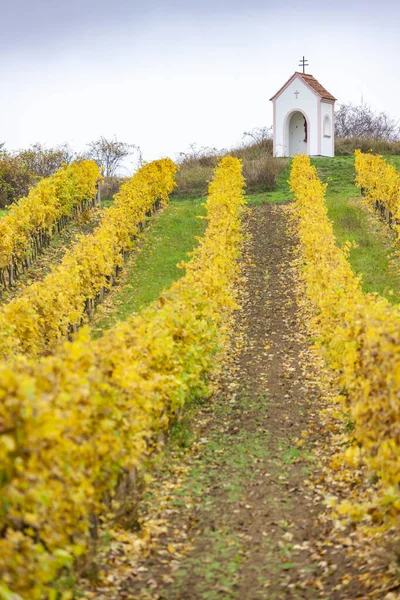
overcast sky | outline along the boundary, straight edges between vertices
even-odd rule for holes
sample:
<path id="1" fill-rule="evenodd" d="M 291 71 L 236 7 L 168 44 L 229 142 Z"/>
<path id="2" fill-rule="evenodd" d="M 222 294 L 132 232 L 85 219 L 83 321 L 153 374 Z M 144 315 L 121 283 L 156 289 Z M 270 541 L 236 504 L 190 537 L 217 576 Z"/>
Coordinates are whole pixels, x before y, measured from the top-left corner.
<path id="1" fill-rule="evenodd" d="M 268 100 L 295 71 L 303 53 L 309 61 L 309 70 L 341 103 L 360 103 L 361 98 L 375 110 L 388 112 L 392 117 L 400 118 L 398 63 L 400 46 L 399 24 L 400 3 L 392 1 L 338 0 L 331 2 L 312 0 L 174 0 L 0 0 L 0 52 L 0 139 L 10 149 L 18 149 L 39 141 L 49 146 L 68 142 L 77 150 L 84 150 L 86 144 L 101 135 L 140 145 L 146 161 L 166 155 L 175 158 L 191 144 L 228 148 L 241 142 L 242 132 L 272 123 L 272 104 Z"/>

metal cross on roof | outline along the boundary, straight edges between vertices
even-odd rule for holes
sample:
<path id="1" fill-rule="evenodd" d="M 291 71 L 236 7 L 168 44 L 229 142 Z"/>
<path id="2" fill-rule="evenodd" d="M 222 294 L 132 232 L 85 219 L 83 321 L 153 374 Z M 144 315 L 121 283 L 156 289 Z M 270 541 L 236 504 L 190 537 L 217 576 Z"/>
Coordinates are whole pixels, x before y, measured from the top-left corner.
<path id="1" fill-rule="evenodd" d="M 303 68 L 303 73 L 305 73 L 305 66 L 308 66 L 308 60 L 303 56 L 301 60 L 300 61 L 299 66 L 302 66 Z"/>

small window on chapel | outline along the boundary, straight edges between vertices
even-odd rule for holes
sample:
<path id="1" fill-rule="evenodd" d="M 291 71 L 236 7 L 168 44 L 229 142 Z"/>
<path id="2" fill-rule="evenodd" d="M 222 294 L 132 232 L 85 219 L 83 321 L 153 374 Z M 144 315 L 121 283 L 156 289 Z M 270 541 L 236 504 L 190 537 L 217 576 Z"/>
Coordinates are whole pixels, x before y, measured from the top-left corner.
<path id="1" fill-rule="evenodd" d="M 326 115 L 324 119 L 324 124 L 323 131 L 324 137 L 331 137 L 331 124 L 330 119 L 328 115 Z"/>

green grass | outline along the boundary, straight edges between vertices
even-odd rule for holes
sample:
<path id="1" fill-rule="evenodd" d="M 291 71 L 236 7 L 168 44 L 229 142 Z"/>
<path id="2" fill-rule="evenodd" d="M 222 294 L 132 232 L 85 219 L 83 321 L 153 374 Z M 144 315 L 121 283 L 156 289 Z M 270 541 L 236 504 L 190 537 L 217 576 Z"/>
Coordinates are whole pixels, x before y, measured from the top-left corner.
<path id="1" fill-rule="evenodd" d="M 0 209 L 0 218 L 6 215 L 9 212 L 5 209 Z"/>
<path id="2" fill-rule="evenodd" d="M 197 418 L 199 405 L 185 408 L 183 414 L 190 411 L 187 419 L 174 426 L 164 453 L 157 457 L 158 465 L 157 475 L 146 494 L 148 505 L 154 507 L 158 505 L 157 490 L 166 481 L 170 481 L 169 468 L 182 459 L 189 468 L 179 485 L 171 486 L 168 500 L 175 509 L 179 509 L 182 519 L 190 518 L 187 509 L 191 506 L 201 506 L 196 515 L 196 526 L 193 530 L 194 545 L 202 551 L 192 552 L 181 560 L 175 575 L 172 589 L 167 591 L 165 598 L 180 598 L 182 587 L 187 587 L 189 581 L 193 588 L 193 597 L 211 600 L 238 598 L 236 586 L 241 565 L 246 561 L 244 545 L 237 527 L 232 525 L 230 516 L 240 502 L 247 502 L 249 483 L 256 479 L 254 465 L 270 457 L 270 449 L 267 442 L 270 433 L 265 430 L 265 412 L 268 401 L 265 395 L 252 395 L 244 390 L 238 395 L 234 404 L 227 402 L 220 396 L 213 405 L 212 418 L 217 425 L 207 430 L 207 438 L 201 449 L 194 457 L 190 449 L 199 439 L 199 432 L 193 432 L 193 425 Z M 228 429 L 237 420 L 237 411 L 243 411 L 254 416 L 252 422 L 258 426 L 240 430 L 234 437 L 221 435 L 222 424 Z M 276 466 L 279 473 L 285 472 L 285 467 L 278 456 Z M 251 518 L 250 514 L 242 516 L 246 522 Z M 281 490 L 283 496 L 287 490 Z M 261 543 L 267 543 L 263 538 Z"/>
<path id="3" fill-rule="evenodd" d="M 376 292 L 385 297 L 392 303 L 400 303 L 400 275 L 398 271 L 400 266 L 396 258 L 392 244 L 394 238 L 385 224 L 379 225 L 378 216 L 370 216 L 360 203 L 360 190 L 354 186 L 354 157 L 320 158 L 312 160 L 322 181 L 328 183 L 326 198 L 329 217 L 332 221 L 337 242 L 340 247 L 348 240 L 356 243 L 357 247 L 351 250 L 349 259 L 354 272 L 362 275 L 362 284 L 364 292 Z M 395 166 L 400 166 L 400 156 L 393 157 Z"/>
<path id="4" fill-rule="evenodd" d="M 126 319 L 156 299 L 162 291 L 170 286 L 173 282 L 184 274 L 184 270 L 177 268 L 176 264 L 187 258 L 187 253 L 191 251 L 197 243 L 195 237 L 203 235 L 207 221 L 196 217 L 205 215 L 204 198 L 194 200 L 186 200 L 172 201 L 167 208 L 150 219 L 134 253 L 127 263 L 124 272 L 122 285 L 115 289 L 111 298 L 112 308 L 107 310 L 107 302 L 99 308 L 99 317 L 94 321 L 93 328 L 94 337 L 99 337 L 107 329 L 113 326 L 117 321 Z"/>
<path id="5" fill-rule="evenodd" d="M 354 195 L 360 192 L 354 186 L 354 156 L 346 157 L 340 156 L 342 157 L 328 158 L 320 158 L 312 159 L 311 162 L 317 169 L 319 176 L 323 182 L 328 183 L 328 190 L 330 195 L 338 194 L 343 195 L 343 191 L 348 195 Z"/>
<path id="6" fill-rule="evenodd" d="M 362 284 L 364 292 L 376 292 L 387 298 L 391 303 L 400 303 L 400 261 L 396 258 L 392 243 L 394 239 L 384 222 L 380 227 L 378 221 L 373 225 L 374 220 L 359 203 L 360 191 L 354 184 L 355 169 L 353 156 L 339 156 L 334 158 L 318 158 L 312 159 L 312 164 L 316 166 L 319 176 L 324 183 L 328 183 L 326 198 L 329 218 L 333 221 L 334 232 L 339 246 L 343 246 L 347 240 L 355 242 L 358 247 L 351 250 L 349 259 L 354 272 L 362 277 Z M 286 202 L 294 198 L 288 184 L 291 164 L 289 160 L 287 166 L 278 174 L 276 190 L 255 194 L 248 194 L 247 201 L 251 204 L 261 204 L 265 202 L 276 204 Z M 400 156 L 384 157 L 400 170 Z"/>
<path id="7" fill-rule="evenodd" d="M 276 190 L 249 194 L 246 197 L 249 204 L 261 204 L 265 202 L 273 204 L 285 203 L 289 200 L 293 199 L 293 195 L 289 187 L 288 181 L 290 173 L 291 161 L 284 159 L 276 159 L 287 163 L 277 176 L 276 183 Z"/>
<path id="8" fill-rule="evenodd" d="M 362 276 L 362 283 L 364 292 L 376 292 L 384 296 L 392 303 L 400 303 L 400 297 L 400 264 L 394 253 L 391 236 L 385 224 L 373 226 L 374 220 L 359 203 L 360 191 L 354 184 L 355 169 L 353 156 L 340 156 L 333 158 L 320 158 L 312 159 L 312 164 L 316 166 L 319 176 L 323 182 L 328 183 L 326 198 L 329 218 L 332 220 L 338 245 L 342 247 L 347 240 L 355 242 L 358 247 L 351 250 L 349 260 L 355 273 Z M 277 176 L 277 185 L 275 191 L 247 194 L 247 201 L 251 204 L 261 204 L 265 202 L 276 204 L 283 203 L 293 199 L 288 183 L 291 165 L 291 160 L 287 164 Z M 400 170 L 400 156 L 384 157 L 391 162 Z"/>
<path id="9" fill-rule="evenodd" d="M 107 199 L 101 200 L 101 204 L 103 208 L 109 208 L 113 203 L 114 202 L 114 198 L 111 198 Z"/>
<path id="10" fill-rule="evenodd" d="M 248 546 L 243 535 L 253 519 L 252 512 L 242 513 L 239 523 L 230 517 L 242 504 L 252 503 L 250 491 L 260 476 L 257 465 L 268 463 L 268 472 L 274 477 L 283 476 L 279 496 L 267 497 L 266 508 L 284 505 L 290 509 L 294 500 L 286 486 L 292 464 L 306 461 L 309 474 L 315 467 L 315 459 L 310 453 L 290 444 L 282 444 L 277 452 L 268 442 L 272 432 L 266 429 L 265 415 L 269 412 L 269 395 L 250 392 L 242 388 L 229 403 L 224 395 L 217 395 L 207 413 L 206 439 L 202 428 L 194 431 L 193 426 L 199 418 L 199 404 L 184 407 L 183 415 L 189 410 L 188 417 L 173 426 L 168 442 L 163 452 L 154 458 L 155 472 L 139 510 L 144 512 L 158 510 L 160 491 L 165 489 L 165 482 L 175 482 L 176 465 L 183 460 L 187 469 L 177 485 L 168 487 L 168 500 L 172 513 L 179 514 L 182 523 L 193 522 L 190 529 L 192 548 L 180 558 L 171 587 L 161 591 L 164 599 L 180 598 L 191 585 L 193 597 L 211 600 L 228 600 L 239 599 L 238 585 L 241 567 L 249 561 Z M 293 547 L 290 541 L 278 544 L 264 532 L 257 542 L 268 566 L 256 565 L 253 571 L 258 590 L 266 585 L 272 572 L 278 576 L 296 566 L 291 560 Z M 233 424 L 238 424 L 238 414 L 251 415 L 251 427 L 241 426 L 233 436 L 221 432 L 231 430 Z M 277 524 L 282 530 L 289 531 L 290 522 L 282 519 Z M 268 599 L 279 598 L 268 592 Z M 193 518 L 192 507 L 196 507 Z M 202 443 L 199 450 L 199 437 Z"/>

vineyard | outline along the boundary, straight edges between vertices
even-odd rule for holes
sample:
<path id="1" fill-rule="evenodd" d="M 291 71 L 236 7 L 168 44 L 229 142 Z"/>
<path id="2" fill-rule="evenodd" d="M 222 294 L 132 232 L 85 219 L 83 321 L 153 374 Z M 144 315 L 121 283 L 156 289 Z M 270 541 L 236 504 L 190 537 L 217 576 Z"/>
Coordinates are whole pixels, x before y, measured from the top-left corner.
<path id="1" fill-rule="evenodd" d="M 177 167 L 169 158 L 148 163 L 123 185 L 90 233 L 80 235 L 44 277 L 23 287 L 9 302 L 5 293 L 46 253 L 52 239 L 83 211 L 96 205 L 102 177 L 94 161 L 74 163 L 42 181 L 0 218 L 0 283 L 5 299 L 0 305 L 0 532 L 0 600 L 143 599 L 328 599 L 398 598 L 400 567 L 398 551 L 400 500 L 400 309 L 388 282 L 398 282 L 397 247 L 400 225 L 400 174 L 394 165 L 381 157 L 356 151 L 346 188 L 335 177 L 336 159 L 313 161 L 302 155 L 282 165 L 276 191 L 246 195 L 241 159 L 228 156 L 221 158 L 214 170 L 203 213 L 192 199 L 185 206 L 181 190 L 175 203 L 205 222 L 191 242 L 189 258 L 170 274 L 173 237 L 164 230 L 173 206 L 169 197 L 176 186 Z M 371 237 L 389 261 L 384 295 L 379 294 L 377 267 L 359 268 L 355 241 L 338 242 L 337 235 L 346 219 L 337 219 L 337 203 L 329 196 L 330 189 L 346 198 L 346 214 L 359 215 L 358 246 Z M 139 295 L 153 277 L 154 287 Z M 371 245 L 361 250 L 372 256 Z"/>
<path id="2" fill-rule="evenodd" d="M 28 196 L 12 206 L 5 218 L 0 221 L 0 284 L 4 287 L 12 285 L 19 272 L 28 267 L 42 249 L 49 244 L 51 237 L 55 230 L 59 231 L 65 224 L 68 218 L 73 217 L 75 213 L 83 210 L 87 204 L 95 201 L 96 186 L 100 179 L 100 173 L 96 164 L 92 161 L 84 161 L 80 163 L 75 163 L 59 171 L 54 176 L 41 180 L 37 187 L 32 189 Z"/>
<path id="3" fill-rule="evenodd" d="M 399 354 L 400 311 L 397 306 L 391 307 L 387 300 L 374 295 L 363 294 L 358 277 L 354 275 L 346 257 L 346 247 L 340 250 L 336 245 L 324 202 L 324 188 L 306 156 L 294 159 L 291 175 L 291 184 L 296 197 L 295 215 L 301 245 L 307 294 L 314 309 L 312 324 L 324 355 L 338 374 L 338 383 L 343 391 L 341 399 L 349 410 L 351 419 L 354 424 L 353 438 L 345 453 L 345 459 L 356 467 L 363 460 L 377 476 L 381 487 L 368 505 L 353 507 L 350 502 L 343 503 L 360 518 L 368 514 L 372 522 L 397 524 L 400 505 L 399 487 L 400 479 L 400 455 L 398 387 L 397 375 L 400 371 Z M 366 190 L 370 202 L 376 202 L 378 188 L 382 185 L 380 198 L 383 204 L 392 196 L 391 181 L 394 171 L 381 162 L 382 170 L 371 171 L 371 156 L 356 154 L 357 182 Z M 391 175 L 383 185 L 387 174 Z"/>

